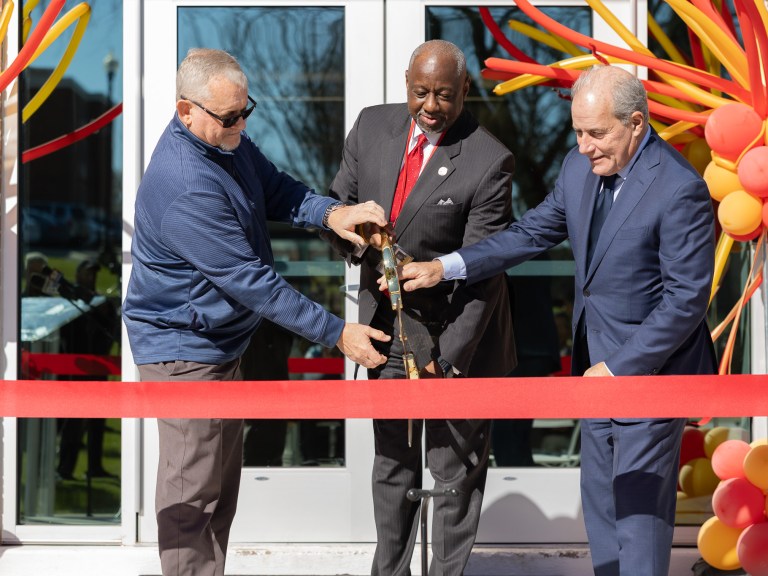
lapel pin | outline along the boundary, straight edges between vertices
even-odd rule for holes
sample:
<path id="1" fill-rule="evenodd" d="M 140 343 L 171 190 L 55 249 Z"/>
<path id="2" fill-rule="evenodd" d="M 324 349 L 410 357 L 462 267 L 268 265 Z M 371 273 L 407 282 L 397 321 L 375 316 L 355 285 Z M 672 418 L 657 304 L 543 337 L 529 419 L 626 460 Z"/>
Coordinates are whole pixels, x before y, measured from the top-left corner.
<path id="1" fill-rule="evenodd" d="M 441 166 L 438 170 L 438 174 L 441 176 L 445 176 L 447 174 L 448 170 L 445 166 Z"/>

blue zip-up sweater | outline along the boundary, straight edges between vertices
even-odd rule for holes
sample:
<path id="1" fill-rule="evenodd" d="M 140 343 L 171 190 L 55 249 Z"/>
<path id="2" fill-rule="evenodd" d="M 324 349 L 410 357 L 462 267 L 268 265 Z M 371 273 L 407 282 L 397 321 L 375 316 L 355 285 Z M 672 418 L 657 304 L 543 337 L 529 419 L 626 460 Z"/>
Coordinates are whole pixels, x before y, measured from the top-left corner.
<path id="1" fill-rule="evenodd" d="M 230 153 L 211 146 L 194 136 L 175 115 L 159 140 L 137 194 L 132 252 L 132 270 L 123 311 L 134 362 L 140 364 L 179 360 L 218 364 L 239 358 L 262 317 L 306 338 L 332 348 L 340 337 L 344 322 L 291 287 L 275 270 L 266 220 L 289 222 L 295 227 L 322 227 L 323 213 L 334 200 L 317 194 L 276 168 L 244 133 L 239 147 Z"/>

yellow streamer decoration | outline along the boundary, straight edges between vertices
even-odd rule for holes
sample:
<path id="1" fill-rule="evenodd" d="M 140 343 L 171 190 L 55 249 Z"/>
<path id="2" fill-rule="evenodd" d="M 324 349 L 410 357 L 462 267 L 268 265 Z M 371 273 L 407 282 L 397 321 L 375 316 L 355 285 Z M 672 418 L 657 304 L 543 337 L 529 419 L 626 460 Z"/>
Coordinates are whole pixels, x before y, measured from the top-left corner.
<path id="1" fill-rule="evenodd" d="M 666 33 L 661 28 L 653 17 L 649 11 L 647 17 L 649 30 L 659 43 L 671 60 L 679 64 L 685 64 L 686 61 L 682 54 L 673 43 Z"/>
<path id="2" fill-rule="evenodd" d="M 548 46 L 551 48 L 576 56 L 585 54 L 585 51 L 580 49 L 574 44 L 564 39 L 519 21 L 511 20 L 507 23 L 511 29 L 532 39 Z"/>
<path id="3" fill-rule="evenodd" d="M 734 242 L 734 238 L 723 232 L 719 238 L 715 253 L 715 264 L 713 280 L 713 284 L 710 297 L 710 304 L 720 286 L 720 282 L 724 268 Z"/>
<path id="4" fill-rule="evenodd" d="M 78 48 L 90 19 L 91 9 L 89 5 L 84 2 L 74 7 L 52 26 L 35 52 L 27 65 L 28 66 L 38 57 L 77 19 L 77 24 L 64 53 L 61 59 L 49 77 L 43 85 L 24 107 L 22 111 L 22 122 L 26 122 L 41 106 L 59 83 L 70 64 Z"/>
<path id="5" fill-rule="evenodd" d="M 0 44 L 5 39 L 14 6 L 14 4 L 12 1 L 8 1 L 4 6 L 0 15 Z"/>
<path id="6" fill-rule="evenodd" d="M 40 44 L 26 64 L 25 69 L 47 49 L 61 34 L 77 20 L 72 36 L 62 57 L 44 84 L 23 108 L 22 113 L 22 122 L 26 122 L 39 108 L 47 99 L 62 79 L 72 60 L 80 44 L 91 15 L 91 8 L 86 2 L 77 5 L 64 15 L 47 31 Z M 31 14 L 38 4 L 40 0 L 30 0 L 22 7 L 22 44 L 26 42 L 32 28 Z M 13 1 L 9 1 L 3 7 L 0 17 L 0 43 L 5 40 L 14 5 Z"/>
<path id="7" fill-rule="evenodd" d="M 665 0 L 670 6 L 728 70 L 735 81 L 745 88 L 749 87 L 747 59 L 744 51 L 737 45 L 715 23 L 710 20 L 699 10 L 684 0 Z"/>

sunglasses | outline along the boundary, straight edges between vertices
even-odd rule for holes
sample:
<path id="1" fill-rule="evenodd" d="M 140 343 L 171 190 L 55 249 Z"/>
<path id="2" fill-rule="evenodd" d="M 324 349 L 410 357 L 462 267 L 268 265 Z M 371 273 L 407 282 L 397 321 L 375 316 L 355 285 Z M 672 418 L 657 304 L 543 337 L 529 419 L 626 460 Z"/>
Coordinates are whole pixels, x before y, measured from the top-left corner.
<path id="1" fill-rule="evenodd" d="M 249 94 L 248 99 L 252 106 L 247 107 L 240 112 L 226 117 L 222 117 L 216 114 L 197 102 L 180 95 L 181 99 L 187 100 L 201 109 L 214 118 L 221 122 L 224 128 L 229 128 L 235 125 L 241 117 L 245 120 L 247 119 L 256 107 L 256 101 L 252 99 Z"/>

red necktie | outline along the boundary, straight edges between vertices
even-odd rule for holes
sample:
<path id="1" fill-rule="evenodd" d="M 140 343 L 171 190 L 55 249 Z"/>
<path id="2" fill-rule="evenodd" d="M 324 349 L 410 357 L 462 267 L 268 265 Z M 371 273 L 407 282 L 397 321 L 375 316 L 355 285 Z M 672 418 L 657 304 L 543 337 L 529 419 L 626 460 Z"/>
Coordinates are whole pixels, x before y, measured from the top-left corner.
<path id="1" fill-rule="evenodd" d="M 418 178 L 422 166 L 424 155 L 424 145 L 427 139 L 423 133 L 418 136 L 416 144 L 407 155 L 399 176 L 391 210 L 390 221 L 395 222 L 401 210 L 403 205 L 415 183 Z"/>

